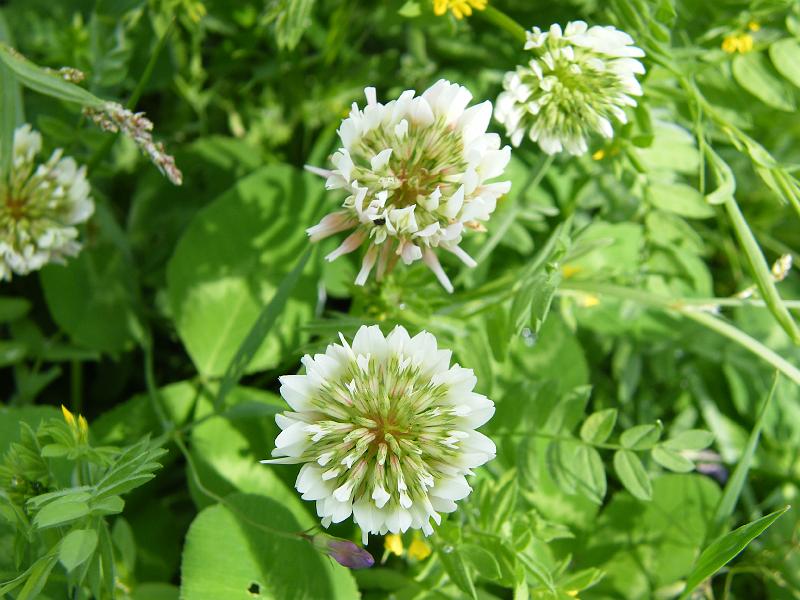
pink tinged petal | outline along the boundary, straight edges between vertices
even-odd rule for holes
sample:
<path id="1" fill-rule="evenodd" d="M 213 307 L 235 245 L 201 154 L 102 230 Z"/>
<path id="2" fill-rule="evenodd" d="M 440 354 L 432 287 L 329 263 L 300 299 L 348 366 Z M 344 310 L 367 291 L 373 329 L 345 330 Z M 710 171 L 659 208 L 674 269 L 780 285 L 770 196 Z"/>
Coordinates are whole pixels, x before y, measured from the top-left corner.
<path id="1" fill-rule="evenodd" d="M 363 259 L 361 268 L 355 280 L 355 284 L 362 287 L 366 282 L 371 271 L 377 259 L 379 250 L 377 246 L 372 245 L 366 253 Z"/>
<path id="2" fill-rule="evenodd" d="M 364 240 L 366 236 L 366 232 L 362 229 L 360 229 L 349 236 L 348 236 L 340 246 L 325 257 L 328 262 L 332 262 L 341 256 L 352 252 L 358 248 Z"/>
<path id="3" fill-rule="evenodd" d="M 441 245 L 445 250 L 449 251 L 455 255 L 465 264 L 469 267 L 473 268 L 477 266 L 477 262 L 470 256 L 461 248 L 457 245 L 451 246 L 445 245 Z"/>
<path id="4" fill-rule="evenodd" d="M 422 255 L 422 260 L 434 274 L 440 283 L 448 293 L 452 293 L 454 289 L 448 277 L 441 266 L 437 256 L 430 248 L 426 248 Z"/>
<path id="5" fill-rule="evenodd" d="M 324 178 L 328 178 L 332 175 L 332 171 L 327 169 L 320 168 L 312 165 L 304 165 L 305 170 L 309 171 L 311 173 L 319 176 Z"/>
<path id="6" fill-rule="evenodd" d="M 349 229 L 353 226 L 354 222 L 350 217 L 346 211 L 339 211 L 327 215 L 316 225 L 307 229 L 306 232 L 313 243 L 336 233 Z"/>

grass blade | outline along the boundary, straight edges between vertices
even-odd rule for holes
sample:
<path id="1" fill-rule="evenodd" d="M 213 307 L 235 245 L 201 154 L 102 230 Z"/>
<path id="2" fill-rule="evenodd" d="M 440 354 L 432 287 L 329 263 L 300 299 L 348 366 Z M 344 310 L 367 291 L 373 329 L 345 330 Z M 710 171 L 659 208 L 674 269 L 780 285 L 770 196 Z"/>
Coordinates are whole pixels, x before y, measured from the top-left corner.
<path id="1" fill-rule="evenodd" d="M 711 543 L 701 554 L 687 578 L 686 586 L 679 600 L 684 600 L 690 597 L 692 591 L 703 581 L 710 577 L 740 553 L 743 549 L 791 507 L 787 506 L 783 508 L 757 520 L 742 526 Z"/>
<path id="2" fill-rule="evenodd" d="M 732 514 L 737 504 L 758 444 L 766 413 L 773 397 L 779 380 L 779 374 L 776 373 L 769 393 L 764 399 L 759 410 L 756 421 L 750 434 L 745 448 L 742 455 L 725 487 L 723 494 L 717 506 L 712 524 L 707 539 L 712 539 L 722 533 L 727 520 Z"/>
<path id="3" fill-rule="evenodd" d="M 293 269 L 283 280 L 268 305 L 266 305 L 254 323 L 229 364 L 220 385 L 219 391 L 215 400 L 215 412 L 219 412 L 223 406 L 225 398 L 230 391 L 237 385 L 245 370 L 284 308 L 290 294 L 296 285 L 304 268 L 316 246 L 309 245 Z"/>

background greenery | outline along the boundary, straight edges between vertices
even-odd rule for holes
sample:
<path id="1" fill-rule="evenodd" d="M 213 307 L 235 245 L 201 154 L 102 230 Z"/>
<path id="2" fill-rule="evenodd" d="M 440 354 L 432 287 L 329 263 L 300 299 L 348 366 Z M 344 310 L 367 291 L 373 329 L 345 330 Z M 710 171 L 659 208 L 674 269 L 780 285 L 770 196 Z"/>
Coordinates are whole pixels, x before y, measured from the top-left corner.
<path id="1" fill-rule="evenodd" d="M 0 597 L 23 598 L 249 599 L 286 598 L 674 598 L 692 591 L 697 598 L 800 598 L 800 533 L 797 503 L 800 490 L 800 334 L 795 323 L 800 281 L 794 272 L 777 284 L 768 271 L 774 261 L 800 247 L 800 143 L 800 9 L 795 1 L 595 0 L 499 0 L 466 20 L 434 16 L 431 2 L 327 0 L 12 0 L 0 8 L 0 38 L 43 68 L 75 67 L 86 72 L 85 91 L 145 111 L 185 175 L 181 188 L 168 183 L 125 137 L 112 138 L 81 117 L 86 98 L 35 68 L 27 80 L 0 55 L 3 111 L 41 130 L 48 150 L 59 146 L 89 168 L 97 211 L 85 230 L 85 250 L 75 260 L 2 285 L 0 304 L 0 380 L 5 391 L 0 409 L 0 583 Z M 382 286 L 352 287 L 358 256 L 326 264 L 320 258 L 334 239 L 309 256 L 304 230 L 338 202 L 302 165 L 323 165 L 336 146 L 335 128 L 367 84 L 386 99 L 445 77 L 468 86 L 477 99 L 497 97 L 504 72 L 526 58 L 513 29 L 500 28 L 494 7 L 527 28 L 580 19 L 624 28 L 646 52 L 645 95 L 630 122 L 605 146 L 596 139 L 590 156 L 549 161 L 528 141 L 515 151 L 508 172 L 514 184 L 483 233 L 464 242 L 480 264 L 472 271 L 446 260 L 458 288 L 447 296 L 423 265 L 401 270 Z M 497 415 L 484 429 L 498 444 L 499 456 L 476 476 L 473 493 L 427 542 L 434 554 L 423 559 L 389 553 L 384 564 L 350 573 L 302 542 L 273 534 L 310 528 L 318 519 L 293 490 L 294 468 L 258 465 L 274 446 L 277 375 L 298 370 L 300 356 L 373 322 L 431 331 L 478 375 L 479 389 L 497 402 Z M 88 418 L 88 430 L 60 416 L 59 403 Z M 368 547 L 378 559 L 385 555 L 382 538 L 374 537 Z M 352 525 L 341 524 L 332 533 L 356 540 Z"/>

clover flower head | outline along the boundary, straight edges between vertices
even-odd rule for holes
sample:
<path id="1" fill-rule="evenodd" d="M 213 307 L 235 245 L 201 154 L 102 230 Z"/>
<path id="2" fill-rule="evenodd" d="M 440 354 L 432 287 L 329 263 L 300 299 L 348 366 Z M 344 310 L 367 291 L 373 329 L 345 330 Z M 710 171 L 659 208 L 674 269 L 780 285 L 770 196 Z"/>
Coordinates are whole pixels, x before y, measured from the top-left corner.
<path id="1" fill-rule="evenodd" d="M 497 99 L 496 119 L 504 125 L 513 145 L 518 146 L 526 133 L 547 155 L 566 151 L 574 156 L 588 152 L 588 136 L 594 132 L 606 138 L 613 137 L 612 119 L 627 123 L 625 107 L 637 105 L 633 96 L 641 96 L 642 89 L 636 77 L 644 73 L 644 67 L 637 58 L 644 56 L 644 52 L 636 46 L 629 35 L 610 26 L 589 26 L 581 21 L 567 23 L 563 31 L 556 23 L 546 33 L 535 27 L 527 35 L 526 50 L 531 50 L 535 55 L 528 63 L 505 75 L 503 83 L 504 90 Z"/>
<path id="2" fill-rule="evenodd" d="M 11 171 L 0 183 L 0 280 L 10 280 L 13 273 L 24 275 L 36 270 L 51 262 L 62 263 L 68 257 L 75 256 L 80 250 L 77 225 L 87 220 L 93 213 L 94 207 L 84 167 L 78 167 L 74 159 L 64 156 L 61 149 L 56 149 L 46 162 L 37 164 L 36 159 L 42 147 L 42 136 L 25 123 L 14 131 Z"/>
<path id="3" fill-rule="evenodd" d="M 496 455 L 495 443 L 474 429 L 486 423 L 494 413 L 494 402 L 472 390 L 477 382 L 472 370 L 450 365 L 451 351 L 438 349 L 435 337 L 424 331 L 412 337 L 399 325 L 385 338 L 377 326 L 362 326 L 350 345 L 340 333 L 341 344 L 330 344 L 324 354 L 303 357 L 306 374 L 281 377 L 281 394 L 293 410 L 275 416 L 280 430 L 270 463 L 302 464 L 295 486 L 305 500 L 314 500 L 324 528 L 351 517 L 361 528 L 365 545 L 369 534 L 401 533 L 413 527 L 428 535 L 433 531 L 431 520 L 440 523 L 440 514 L 455 511 L 457 503 L 472 491 L 464 476 Z"/>
<path id="4" fill-rule="evenodd" d="M 377 263 L 377 280 L 392 269 L 399 258 L 407 265 L 421 258 L 448 291 L 453 289 L 434 251 L 439 247 L 454 254 L 470 267 L 476 263 L 460 246 L 465 229 L 483 229 L 478 222 L 488 220 L 495 207 L 498 198 L 510 190 L 510 181 L 488 182 L 502 174 L 510 158 L 510 147 L 501 148 L 499 135 L 486 132 L 492 113 L 492 104 L 488 101 L 466 108 L 473 96 L 462 86 L 440 79 L 418 97 L 413 90 L 404 91 L 398 99 L 382 104 L 376 101 L 375 88 L 365 88 L 367 104 L 362 110 L 354 103 L 349 117 L 343 121 L 338 131 L 343 146 L 332 155 L 333 171 L 307 167 L 312 171 L 325 177 L 327 189 L 342 189 L 348 194 L 341 209 L 324 217 L 320 223 L 306 230 L 313 242 L 342 231 L 354 230 L 337 249 L 326 257 L 329 262 L 366 244 L 367 250 L 355 283 L 362 286 Z"/>

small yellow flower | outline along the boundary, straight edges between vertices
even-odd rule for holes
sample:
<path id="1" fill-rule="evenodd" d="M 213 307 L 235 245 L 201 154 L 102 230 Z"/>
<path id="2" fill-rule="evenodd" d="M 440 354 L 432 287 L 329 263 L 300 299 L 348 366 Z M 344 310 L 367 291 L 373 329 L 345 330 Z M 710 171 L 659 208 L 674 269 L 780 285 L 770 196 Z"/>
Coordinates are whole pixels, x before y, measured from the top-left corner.
<path id="1" fill-rule="evenodd" d="M 590 294 L 584 294 L 581 298 L 580 303 L 582 307 L 589 308 L 596 306 L 600 304 L 600 299 L 596 295 Z"/>
<path id="2" fill-rule="evenodd" d="M 80 434 L 83 439 L 88 439 L 88 423 L 86 419 L 81 415 L 79 415 L 78 420 L 78 427 Z"/>
<path id="3" fill-rule="evenodd" d="M 384 543 L 384 549 L 388 552 L 394 554 L 401 557 L 404 551 L 404 547 L 402 537 L 398 534 L 390 534 L 385 536 Z"/>
<path id="4" fill-rule="evenodd" d="M 752 21 L 748 22 L 747 27 L 751 32 L 755 32 L 760 31 L 761 27 L 759 23 L 755 21 Z"/>
<path id="5" fill-rule="evenodd" d="M 425 559 L 432 554 L 431 548 L 426 542 L 421 539 L 414 539 L 410 545 L 408 551 L 408 557 L 420 561 Z"/>
<path id="6" fill-rule="evenodd" d="M 62 404 L 61 407 L 65 422 L 72 428 L 75 428 L 76 424 L 74 415 Z"/>
<path id="7" fill-rule="evenodd" d="M 738 52 L 743 54 L 752 50 L 754 45 L 753 37 L 748 33 L 733 33 L 726 36 L 723 40 L 721 47 L 725 52 L 730 54 Z"/>
<path id="8" fill-rule="evenodd" d="M 458 20 L 472 15 L 473 9 L 478 10 L 485 10 L 488 0 L 433 0 L 434 13 L 438 16 L 443 16 L 449 9 Z"/>
<path id="9" fill-rule="evenodd" d="M 580 267 L 570 265 L 566 265 L 562 267 L 562 271 L 563 277 L 567 279 L 570 278 L 582 270 Z"/>
<path id="10" fill-rule="evenodd" d="M 604 149 L 600 149 L 598 150 L 592 154 L 592 159 L 596 161 L 602 160 L 605 156 L 605 151 Z"/>

